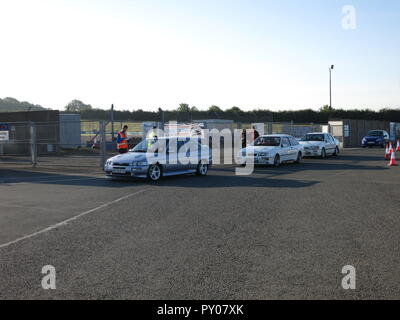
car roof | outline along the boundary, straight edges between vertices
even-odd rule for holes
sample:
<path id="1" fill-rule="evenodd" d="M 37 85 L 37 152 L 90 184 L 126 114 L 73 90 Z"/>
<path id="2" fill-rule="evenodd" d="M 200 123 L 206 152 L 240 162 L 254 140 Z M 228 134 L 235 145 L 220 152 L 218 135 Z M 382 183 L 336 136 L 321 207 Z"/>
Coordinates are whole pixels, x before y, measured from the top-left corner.
<path id="1" fill-rule="evenodd" d="M 194 136 L 160 136 L 162 137 L 158 137 L 156 138 L 160 140 L 173 139 L 179 139 L 183 140 L 190 139 L 197 139 L 200 137 Z M 145 140 L 152 140 L 152 138 L 148 138 Z"/>
<path id="2" fill-rule="evenodd" d="M 309 133 L 306 134 L 328 134 L 330 133 L 322 132 L 311 132 Z"/>
<path id="3" fill-rule="evenodd" d="M 263 135 L 259 137 L 292 137 L 291 135 L 283 134 L 271 134 L 269 135 Z"/>

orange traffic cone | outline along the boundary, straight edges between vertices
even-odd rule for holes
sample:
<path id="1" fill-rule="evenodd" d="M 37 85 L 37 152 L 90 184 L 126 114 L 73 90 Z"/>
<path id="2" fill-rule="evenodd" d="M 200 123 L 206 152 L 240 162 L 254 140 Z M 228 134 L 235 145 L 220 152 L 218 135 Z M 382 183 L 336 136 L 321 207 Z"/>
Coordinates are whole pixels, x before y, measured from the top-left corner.
<path id="1" fill-rule="evenodd" d="M 400 151 L 400 137 L 397 141 L 397 146 L 396 150 L 399 151 Z"/>
<path id="2" fill-rule="evenodd" d="M 390 155 L 391 154 L 394 152 L 394 149 L 391 141 L 389 144 Z"/>
<path id="3" fill-rule="evenodd" d="M 391 155 L 390 164 L 389 162 L 388 166 L 397 166 L 397 164 L 395 156 L 395 152 L 394 151 Z"/>
<path id="4" fill-rule="evenodd" d="M 386 143 L 385 158 L 386 160 L 390 160 L 390 152 L 389 145 L 390 144 Z"/>

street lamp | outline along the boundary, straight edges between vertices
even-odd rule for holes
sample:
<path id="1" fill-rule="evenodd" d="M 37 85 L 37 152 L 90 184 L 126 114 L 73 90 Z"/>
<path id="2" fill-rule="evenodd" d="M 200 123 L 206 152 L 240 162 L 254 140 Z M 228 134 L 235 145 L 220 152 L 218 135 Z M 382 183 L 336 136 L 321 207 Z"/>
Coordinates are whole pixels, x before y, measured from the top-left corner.
<path id="1" fill-rule="evenodd" d="M 330 69 L 329 67 L 330 81 L 330 103 L 329 107 L 331 111 L 332 109 L 332 70 L 334 69 L 334 65 L 331 65 Z"/>

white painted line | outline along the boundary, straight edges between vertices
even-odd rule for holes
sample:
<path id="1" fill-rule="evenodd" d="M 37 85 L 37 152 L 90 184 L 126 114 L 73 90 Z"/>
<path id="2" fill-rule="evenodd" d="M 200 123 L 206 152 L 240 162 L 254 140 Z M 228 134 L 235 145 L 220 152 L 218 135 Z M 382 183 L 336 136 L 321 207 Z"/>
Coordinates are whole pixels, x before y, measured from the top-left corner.
<path id="1" fill-rule="evenodd" d="M 27 235 L 24 236 L 12 241 L 0 245 L 0 249 L 7 247 L 27 239 L 29 239 L 37 236 L 51 231 L 55 229 L 66 225 L 69 223 L 89 214 L 102 209 L 119 202 L 134 196 L 144 192 L 148 190 L 142 190 L 131 194 L 130 194 L 102 205 L 93 209 L 86 211 L 77 215 L 73 217 L 56 224 L 48 227 L 37 232 Z"/>
<path id="2" fill-rule="evenodd" d="M 90 180 L 101 179 L 102 177 L 88 177 L 84 178 L 74 178 L 68 179 L 45 180 L 33 181 L 15 182 L 6 183 L 8 182 L 0 183 L 0 187 L 3 183 L 6 186 L 16 186 L 29 184 L 38 183 L 45 183 L 60 182 L 77 181 Z"/>
<path id="3" fill-rule="evenodd" d="M 65 213 L 65 211 L 56 209 L 53 209 L 41 207 L 24 206 L 14 205 L 4 205 L 0 204 L 0 207 L 3 208 L 17 208 L 33 210 L 39 210 L 43 211 L 58 212 Z"/>
<path id="4" fill-rule="evenodd" d="M 98 175 L 77 174 L 55 174 L 53 175 L 38 176 L 30 177 L 11 177 L 3 178 L 2 177 L 1 182 L 5 182 L 8 180 L 19 180 L 26 179 L 24 180 L 31 179 L 40 179 L 51 178 L 55 178 L 59 179 L 61 177 L 93 177 L 93 178 L 97 177 L 101 177 L 105 176 L 100 174 Z M 30 182 L 28 181 L 23 181 L 26 182 Z"/>

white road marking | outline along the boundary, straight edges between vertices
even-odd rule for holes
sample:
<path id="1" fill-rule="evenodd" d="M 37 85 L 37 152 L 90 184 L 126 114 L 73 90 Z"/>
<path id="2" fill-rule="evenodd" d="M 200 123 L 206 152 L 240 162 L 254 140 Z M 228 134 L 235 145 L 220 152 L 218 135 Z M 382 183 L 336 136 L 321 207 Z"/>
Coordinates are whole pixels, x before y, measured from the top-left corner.
<path id="1" fill-rule="evenodd" d="M 4 205 L 0 204 L 0 207 L 5 208 L 16 208 L 27 209 L 38 210 L 47 211 L 56 212 L 60 212 L 64 213 L 66 211 L 55 209 L 53 209 L 41 207 L 26 206 L 14 205 Z"/>
<path id="2" fill-rule="evenodd" d="M 114 204 L 129 198 L 144 192 L 148 190 L 142 190 L 131 194 L 127 195 L 118 199 L 111 201 L 93 209 L 86 211 L 68 219 L 56 224 L 31 234 L 27 235 L 24 236 L 12 241 L 0 245 L 0 249 L 7 247 L 27 239 L 29 239 L 37 236 L 51 231 L 55 229 L 66 225 L 71 222 L 76 220 L 84 216 L 107 207 Z"/>
<path id="3" fill-rule="evenodd" d="M 59 179 L 48 180 L 30 181 L 26 181 L 18 183 L 19 182 L 3 183 L 3 184 L 7 186 L 14 186 L 30 184 L 35 183 L 44 183 L 61 182 L 75 181 L 92 180 L 99 179 L 102 177 L 85 177 L 87 178 L 83 178 Z M 0 185 L 1 187 L 1 183 Z"/>
<path id="4" fill-rule="evenodd" d="M 67 178 L 62 179 L 60 179 L 60 176 L 54 176 L 32 177 L 28 177 L 28 179 L 34 179 L 47 178 L 48 178 L 52 177 L 56 179 L 42 180 L 29 180 L 18 182 L 8 182 L 4 179 L 14 180 L 14 181 L 18 179 L 27 179 L 27 178 L 20 177 L 22 178 L 4 178 L 0 180 L 0 187 L 2 184 L 7 186 L 14 185 L 21 185 L 33 183 L 48 183 L 53 182 L 72 181 L 89 180 L 100 179 L 105 176 L 97 175 L 80 175 L 76 174 L 78 175 L 63 175 Z M 80 178 L 68 178 L 69 177 L 82 177 Z"/>
<path id="5" fill-rule="evenodd" d="M 65 174 L 53 173 L 55 174 L 48 175 L 24 177 L 10 177 L 2 178 L 2 181 L 6 180 L 10 180 L 29 179 L 34 179 L 53 178 L 58 178 L 63 176 L 67 177 L 72 176 L 72 177 L 76 176 L 85 177 L 100 177 L 104 176 L 100 174 L 98 175 L 90 175 L 77 173 L 75 174 L 71 173 Z M 34 173 L 36 172 L 31 172 Z"/>

